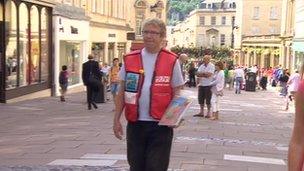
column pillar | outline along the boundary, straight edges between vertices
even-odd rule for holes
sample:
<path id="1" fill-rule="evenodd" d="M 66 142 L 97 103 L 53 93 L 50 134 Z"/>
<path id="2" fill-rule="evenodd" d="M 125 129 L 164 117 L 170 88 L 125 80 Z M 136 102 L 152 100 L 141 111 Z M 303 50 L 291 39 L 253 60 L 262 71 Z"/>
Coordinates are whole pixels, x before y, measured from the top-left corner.
<path id="1" fill-rule="evenodd" d="M 105 42 L 104 51 L 104 61 L 103 62 L 109 63 L 108 51 L 109 43 L 107 42 Z"/>
<path id="2" fill-rule="evenodd" d="M 274 56 L 273 49 L 271 49 L 270 52 L 270 67 L 272 67 L 273 69 L 274 65 Z"/>

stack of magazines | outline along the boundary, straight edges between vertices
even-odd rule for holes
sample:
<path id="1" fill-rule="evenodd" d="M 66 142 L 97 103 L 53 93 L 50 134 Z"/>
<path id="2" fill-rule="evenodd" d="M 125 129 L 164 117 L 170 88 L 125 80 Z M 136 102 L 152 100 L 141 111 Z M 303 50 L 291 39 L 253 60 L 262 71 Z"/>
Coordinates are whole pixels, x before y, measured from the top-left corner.
<path id="1" fill-rule="evenodd" d="M 191 104 L 191 100 L 185 97 L 181 96 L 176 96 L 178 97 L 174 97 L 166 110 L 163 116 L 159 122 L 159 125 L 172 126 L 172 127 L 177 126 L 178 126 L 190 105 Z"/>

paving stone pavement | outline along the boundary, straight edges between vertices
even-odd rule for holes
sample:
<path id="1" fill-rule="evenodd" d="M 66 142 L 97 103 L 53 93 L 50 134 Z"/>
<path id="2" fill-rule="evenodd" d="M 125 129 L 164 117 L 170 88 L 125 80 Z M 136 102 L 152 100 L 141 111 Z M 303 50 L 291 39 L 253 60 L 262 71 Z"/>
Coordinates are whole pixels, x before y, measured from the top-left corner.
<path id="1" fill-rule="evenodd" d="M 99 109 L 90 111 L 86 110 L 85 97 L 85 92 L 68 94 L 66 103 L 59 102 L 59 97 L 40 98 L 7 104 L 0 104 L 0 171 L 17 171 L 48 170 L 56 171 L 71 170 L 81 171 L 86 170 L 128 170 L 128 165 L 125 158 L 126 150 L 126 141 L 117 140 L 112 133 L 113 104 L 111 100 L 106 103 L 98 104 Z M 243 92 L 237 95 L 227 89 L 221 101 L 220 121 L 213 121 L 202 118 L 195 118 L 191 116 L 199 112 L 199 106 L 196 100 L 197 93 L 196 88 L 186 89 L 187 95 L 194 100 L 185 117 L 185 121 L 180 127 L 175 129 L 175 133 L 170 162 L 170 171 L 207 171 L 212 170 L 239 171 L 280 171 L 287 170 L 286 164 L 288 145 L 294 120 L 294 108 L 287 111 L 283 110 L 284 99 L 279 97 L 274 90 L 251 92 Z M 61 164 L 57 167 L 56 162 Z"/>

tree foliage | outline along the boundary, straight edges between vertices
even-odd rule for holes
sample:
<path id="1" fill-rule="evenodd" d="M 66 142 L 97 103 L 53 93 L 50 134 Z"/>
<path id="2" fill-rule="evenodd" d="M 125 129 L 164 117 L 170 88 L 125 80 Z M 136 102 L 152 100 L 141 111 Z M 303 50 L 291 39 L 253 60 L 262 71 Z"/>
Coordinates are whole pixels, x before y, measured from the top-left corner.
<path id="1" fill-rule="evenodd" d="M 171 51 L 177 54 L 184 53 L 188 54 L 188 55 L 190 58 L 199 59 L 205 55 L 207 54 L 212 56 L 214 58 L 212 59 L 223 61 L 228 61 L 226 62 L 232 61 L 231 55 L 232 57 L 232 52 L 230 48 L 225 47 L 221 48 L 213 47 L 215 48 L 197 47 L 190 47 L 186 48 L 184 47 L 176 46 L 171 48 Z"/>
<path id="2" fill-rule="evenodd" d="M 169 0 L 169 7 L 168 16 L 169 24 L 175 24 L 175 22 L 184 20 L 184 19 L 192 10 L 197 9 L 199 5 L 201 2 L 201 0 Z M 172 14 L 178 14 L 179 16 L 179 18 L 173 18 Z"/>

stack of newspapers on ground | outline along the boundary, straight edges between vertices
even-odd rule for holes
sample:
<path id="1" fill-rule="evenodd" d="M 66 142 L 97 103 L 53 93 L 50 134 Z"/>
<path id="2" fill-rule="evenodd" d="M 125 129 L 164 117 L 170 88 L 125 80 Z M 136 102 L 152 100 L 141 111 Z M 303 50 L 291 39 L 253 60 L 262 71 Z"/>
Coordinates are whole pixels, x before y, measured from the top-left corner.
<path id="1" fill-rule="evenodd" d="M 182 96 L 176 96 L 178 97 L 174 97 L 166 110 L 165 114 L 163 116 L 159 122 L 159 125 L 171 126 L 172 127 L 179 126 L 180 123 L 185 114 L 191 103 L 191 101 L 189 98 Z"/>

